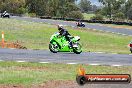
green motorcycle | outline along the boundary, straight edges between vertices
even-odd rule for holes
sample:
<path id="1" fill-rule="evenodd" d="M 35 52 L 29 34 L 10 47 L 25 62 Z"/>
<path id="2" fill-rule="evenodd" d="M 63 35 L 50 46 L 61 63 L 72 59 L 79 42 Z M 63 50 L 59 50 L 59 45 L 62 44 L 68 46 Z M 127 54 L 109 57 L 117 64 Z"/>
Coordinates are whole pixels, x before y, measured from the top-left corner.
<path id="1" fill-rule="evenodd" d="M 62 36 L 58 33 L 54 33 L 51 37 L 50 39 L 49 50 L 54 53 L 61 52 L 73 52 L 77 54 L 80 54 L 82 52 L 82 48 L 78 41 L 80 40 L 80 37 L 77 36 L 73 37 L 70 36 L 72 43 L 72 47 L 69 46 L 69 42 L 66 40 L 65 36 Z"/>

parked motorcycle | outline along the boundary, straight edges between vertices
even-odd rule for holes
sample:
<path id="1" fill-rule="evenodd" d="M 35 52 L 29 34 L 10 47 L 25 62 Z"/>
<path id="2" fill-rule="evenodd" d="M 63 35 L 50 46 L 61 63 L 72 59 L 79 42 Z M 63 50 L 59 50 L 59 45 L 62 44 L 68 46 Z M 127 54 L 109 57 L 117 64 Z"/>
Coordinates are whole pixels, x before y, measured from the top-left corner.
<path id="1" fill-rule="evenodd" d="M 49 50 L 54 53 L 61 52 L 73 52 L 77 54 L 80 54 L 82 52 L 82 48 L 80 43 L 78 42 L 80 39 L 80 37 L 79 36 L 71 37 L 73 36 L 70 37 L 72 42 L 72 47 L 69 46 L 69 42 L 66 40 L 65 36 L 62 36 L 58 33 L 54 33 L 51 37 L 50 39 Z"/>

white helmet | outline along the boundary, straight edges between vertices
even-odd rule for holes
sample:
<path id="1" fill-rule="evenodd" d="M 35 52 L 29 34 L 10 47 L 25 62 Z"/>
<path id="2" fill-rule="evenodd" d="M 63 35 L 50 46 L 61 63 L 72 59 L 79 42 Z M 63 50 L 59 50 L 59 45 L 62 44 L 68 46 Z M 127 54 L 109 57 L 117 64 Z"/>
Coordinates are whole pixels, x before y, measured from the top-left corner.
<path id="1" fill-rule="evenodd" d="M 58 30 L 63 28 L 63 25 L 59 24 L 61 25 L 58 25 Z"/>

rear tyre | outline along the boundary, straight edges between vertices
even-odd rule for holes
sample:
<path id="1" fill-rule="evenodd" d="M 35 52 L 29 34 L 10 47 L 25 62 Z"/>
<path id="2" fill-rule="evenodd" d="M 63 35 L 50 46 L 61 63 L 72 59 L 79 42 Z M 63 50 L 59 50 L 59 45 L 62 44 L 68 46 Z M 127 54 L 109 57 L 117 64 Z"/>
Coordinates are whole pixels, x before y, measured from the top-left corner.
<path id="1" fill-rule="evenodd" d="M 74 48 L 73 51 L 74 53 L 79 54 L 82 52 L 81 48 L 82 48 L 80 44 L 78 42 L 78 47 Z"/>
<path id="2" fill-rule="evenodd" d="M 82 26 L 85 27 L 85 25 Z"/>
<path id="3" fill-rule="evenodd" d="M 50 43 L 49 46 L 49 50 L 54 53 L 57 53 L 58 52 L 57 47 L 53 44 Z"/>
<path id="4" fill-rule="evenodd" d="M 132 54 L 132 46 L 130 49 L 130 50 Z"/>
<path id="5" fill-rule="evenodd" d="M 8 17 L 9 18 L 10 18 L 9 14 Z"/>

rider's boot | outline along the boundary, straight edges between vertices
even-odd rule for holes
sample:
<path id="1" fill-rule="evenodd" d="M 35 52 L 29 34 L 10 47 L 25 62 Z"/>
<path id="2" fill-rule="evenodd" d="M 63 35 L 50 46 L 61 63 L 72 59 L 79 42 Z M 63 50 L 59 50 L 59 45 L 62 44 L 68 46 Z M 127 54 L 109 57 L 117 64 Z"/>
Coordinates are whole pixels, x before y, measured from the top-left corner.
<path id="1" fill-rule="evenodd" d="M 69 48 L 72 48 L 72 42 L 70 40 L 69 44 Z"/>

